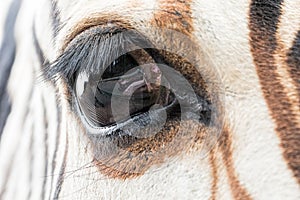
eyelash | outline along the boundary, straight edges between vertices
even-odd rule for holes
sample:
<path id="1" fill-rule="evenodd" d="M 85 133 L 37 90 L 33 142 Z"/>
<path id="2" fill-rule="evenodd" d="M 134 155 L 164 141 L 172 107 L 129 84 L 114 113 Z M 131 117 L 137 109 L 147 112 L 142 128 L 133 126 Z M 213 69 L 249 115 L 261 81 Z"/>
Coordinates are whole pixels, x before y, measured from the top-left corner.
<path id="1" fill-rule="evenodd" d="M 47 82 L 48 81 L 56 83 L 58 80 L 63 79 L 71 89 L 74 86 L 75 78 L 77 74 L 84 71 L 87 72 L 96 72 L 100 67 L 94 67 L 100 65 L 99 61 L 101 60 L 103 66 L 105 66 L 107 62 L 102 62 L 106 60 L 106 55 L 110 55 L 111 58 L 120 53 L 116 52 L 114 46 L 121 46 L 125 39 L 122 34 L 118 34 L 125 30 L 124 28 L 120 28 L 112 27 L 109 29 L 104 29 L 101 27 L 95 27 L 87 30 L 83 32 L 74 38 L 66 47 L 64 51 L 56 60 L 51 63 L 46 62 L 41 75 L 43 81 Z M 100 48 L 104 49 L 101 55 L 95 54 L 95 50 Z M 119 38 L 112 40 L 113 39 L 107 40 L 108 38 L 115 37 L 116 34 Z M 114 44 L 108 43 L 112 41 L 118 41 L 118 44 Z M 86 67 L 82 67 L 84 62 L 88 62 L 88 66 L 87 64 Z M 138 32 L 133 31 L 138 35 Z M 100 46 L 99 44 L 103 44 Z"/>

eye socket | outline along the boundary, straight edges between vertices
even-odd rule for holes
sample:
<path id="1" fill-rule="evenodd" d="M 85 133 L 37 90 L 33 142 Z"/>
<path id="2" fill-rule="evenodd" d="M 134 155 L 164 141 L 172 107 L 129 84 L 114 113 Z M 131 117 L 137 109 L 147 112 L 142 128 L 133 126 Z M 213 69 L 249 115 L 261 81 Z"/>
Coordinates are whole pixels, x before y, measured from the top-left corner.
<path id="1" fill-rule="evenodd" d="M 105 70 L 102 75 L 98 74 L 91 74 L 84 72 L 79 73 L 76 79 L 75 85 L 76 83 L 75 91 L 79 107 L 85 120 L 94 127 L 107 127 L 115 124 L 119 122 L 123 122 L 134 116 L 148 112 L 153 107 L 165 108 L 173 102 L 176 99 L 170 90 L 171 89 L 161 85 L 162 79 L 161 72 L 158 66 L 154 63 L 145 63 L 145 56 L 140 55 L 145 54 L 144 50 L 136 50 L 136 51 L 124 54 L 110 64 Z M 112 105 L 118 110 L 117 113 L 113 112 Z M 114 100 L 116 103 L 112 104 Z"/>

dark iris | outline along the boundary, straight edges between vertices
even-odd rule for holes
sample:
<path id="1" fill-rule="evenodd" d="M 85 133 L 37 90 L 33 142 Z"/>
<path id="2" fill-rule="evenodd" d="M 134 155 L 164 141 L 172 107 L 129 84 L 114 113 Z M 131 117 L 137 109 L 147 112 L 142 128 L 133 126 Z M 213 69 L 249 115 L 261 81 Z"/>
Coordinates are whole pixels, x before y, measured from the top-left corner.
<path id="1" fill-rule="evenodd" d="M 138 66 L 138 62 L 129 54 L 123 54 L 109 66 L 107 68 L 103 74 L 97 78 L 88 74 L 79 74 L 76 81 L 76 92 L 81 110 L 85 116 L 93 125 L 102 127 L 114 124 L 117 122 L 124 121 L 133 116 L 146 112 L 154 105 L 167 106 L 173 99 L 173 98 L 168 88 L 161 86 L 161 72 L 156 64 L 149 64 Z"/>

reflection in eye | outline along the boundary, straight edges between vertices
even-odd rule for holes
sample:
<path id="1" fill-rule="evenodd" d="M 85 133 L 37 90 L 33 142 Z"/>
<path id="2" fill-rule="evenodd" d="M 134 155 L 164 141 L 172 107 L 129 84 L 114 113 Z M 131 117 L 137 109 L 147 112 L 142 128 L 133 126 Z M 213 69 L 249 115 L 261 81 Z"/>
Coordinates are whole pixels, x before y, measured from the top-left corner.
<path id="1" fill-rule="evenodd" d="M 80 73 L 77 77 L 76 82 L 76 95 L 78 99 L 79 106 L 86 120 L 92 125 L 98 127 L 103 127 L 112 125 L 118 122 L 124 121 L 133 116 L 147 112 L 151 107 L 155 105 L 160 107 L 164 107 L 172 103 L 175 99 L 169 88 L 161 86 L 162 76 L 160 69 L 155 63 L 150 63 L 138 66 L 141 62 L 135 59 L 128 53 L 121 56 L 116 60 L 112 62 L 110 66 L 108 66 L 102 75 L 88 74 L 85 72 Z M 112 98 L 118 98 L 118 104 L 113 106 L 117 106 L 118 114 L 112 113 Z M 129 101 L 129 113 L 127 113 L 126 109 Z"/>

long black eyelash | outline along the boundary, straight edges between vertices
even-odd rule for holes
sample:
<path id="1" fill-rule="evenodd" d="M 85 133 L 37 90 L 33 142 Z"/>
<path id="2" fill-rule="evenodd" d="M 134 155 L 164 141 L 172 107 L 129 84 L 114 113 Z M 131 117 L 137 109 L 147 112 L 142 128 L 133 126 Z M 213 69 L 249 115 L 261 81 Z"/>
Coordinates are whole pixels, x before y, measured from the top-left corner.
<path id="1" fill-rule="evenodd" d="M 49 64 L 45 69 L 43 74 L 46 80 L 56 81 L 60 78 L 64 78 L 69 82 L 74 82 L 74 75 L 85 63 L 87 68 L 88 67 L 94 66 L 97 61 L 95 57 L 101 60 L 100 55 L 96 55 L 96 50 L 94 49 L 99 49 L 98 45 L 101 40 L 101 35 L 95 35 L 85 38 L 81 38 L 79 41 L 75 42 L 68 47 L 65 52 L 58 57 L 54 62 Z"/>
<path id="2" fill-rule="evenodd" d="M 105 69 L 105 67 L 109 65 L 112 60 L 110 58 L 116 58 L 126 52 L 126 45 L 136 44 L 140 43 L 150 45 L 150 43 L 143 38 L 140 34 L 132 30 L 129 35 L 123 34 L 116 34 L 124 32 L 129 31 L 122 28 L 112 28 L 104 29 L 100 27 L 96 27 L 81 34 L 78 38 L 71 42 L 65 52 L 58 57 L 55 61 L 47 65 L 43 70 L 43 76 L 45 80 L 52 81 L 56 82 L 58 79 L 63 78 L 71 85 L 73 85 L 75 80 L 75 75 L 81 72 L 94 73 L 98 73 Z M 108 39 L 113 36 L 114 36 L 114 39 Z"/>

